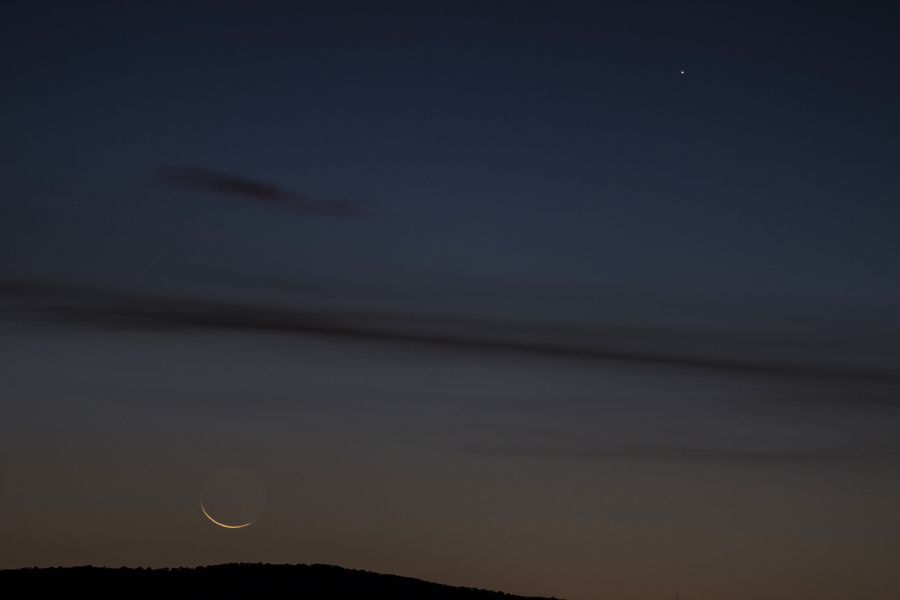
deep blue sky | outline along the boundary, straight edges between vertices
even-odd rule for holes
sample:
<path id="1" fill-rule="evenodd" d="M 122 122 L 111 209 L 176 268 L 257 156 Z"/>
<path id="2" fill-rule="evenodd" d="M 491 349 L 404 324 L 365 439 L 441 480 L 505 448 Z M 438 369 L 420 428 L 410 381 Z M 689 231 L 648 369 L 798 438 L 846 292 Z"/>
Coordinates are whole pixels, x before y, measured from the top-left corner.
<path id="1" fill-rule="evenodd" d="M 562 2 L 343 3 L 31 2 L 0 5 L 0 512 L 0 567 L 79 564 L 184 565 L 234 561 L 329 562 L 459 584 L 575 598 L 807 598 L 900 598 L 900 444 L 900 76 L 900 12 L 888 3 Z M 211 472 L 235 463 L 261 475 L 270 503 L 259 523 L 238 532 L 214 528 L 197 508 L 198 491 Z"/>
<path id="2" fill-rule="evenodd" d="M 191 277 L 204 269 L 259 273 L 294 284 L 314 277 L 390 285 L 490 284 L 584 290 L 632 289 L 776 297 L 882 306 L 899 300 L 896 164 L 900 158 L 896 21 L 888 11 L 821 7 L 728 8 L 718 3 L 563 4 L 551 11 L 512 4 L 379 8 L 310 3 L 281 7 L 84 4 L 28 3 L 4 7 L 4 201 L 3 238 L 16 241 L 3 267 L 43 276 L 101 277 L 119 282 L 145 278 L 146 271 Z M 348 199 L 378 210 L 376 216 L 335 222 L 159 188 L 153 174 L 168 164 L 206 167 L 318 197 Z"/>

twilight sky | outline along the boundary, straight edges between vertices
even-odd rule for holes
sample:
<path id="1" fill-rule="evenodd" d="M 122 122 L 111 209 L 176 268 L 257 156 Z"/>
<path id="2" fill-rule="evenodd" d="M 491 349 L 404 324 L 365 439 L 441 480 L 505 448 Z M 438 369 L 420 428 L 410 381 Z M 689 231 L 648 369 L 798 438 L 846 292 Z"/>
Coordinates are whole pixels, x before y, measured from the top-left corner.
<path id="1" fill-rule="evenodd" d="M 0 568 L 84 564 L 164 566 L 243 561 L 332 563 L 462 585 L 575 598 L 896 598 L 900 593 L 900 181 L 900 10 L 886 3 L 564 2 L 293 2 L 10 2 L 0 7 L 0 507 Z M 212 472 L 236 464 L 257 473 L 269 502 L 257 524 L 234 532 L 215 527 L 199 511 L 200 489 Z"/>

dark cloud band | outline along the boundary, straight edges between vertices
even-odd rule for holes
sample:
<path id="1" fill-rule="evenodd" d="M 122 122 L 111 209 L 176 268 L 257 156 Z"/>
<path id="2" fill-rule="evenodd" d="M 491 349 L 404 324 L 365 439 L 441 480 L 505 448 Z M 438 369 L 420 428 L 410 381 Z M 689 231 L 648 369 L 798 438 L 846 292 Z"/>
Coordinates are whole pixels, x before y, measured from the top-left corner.
<path id="1" fill-rule="evenodd" d="M 201 329 L 252 330 L 271 333 L 324 335 L 361 341 L 407 343 L 472 351 L 527 354 L 568 359 L 594 360 L 665 369 L 713 371 L 732 376 L 759 377 L 817 382 L 827 387 L 838 383 L 892 388 L 900 384 L 900 373 L 893 369 L 861 366 L 838 366 L 805 360 L 795 362 L 698 354 L 694 352 L 680 352 L 669 344 L 667 350 L 655 349 L 651 346 L 632 347 L 605 340 L 601 333 L 572 340 L 568 330 L 486 320 L 433 317 L 393 312 L 364 310 L 285 309 L 255 304 L 242 304 L 124 293 L 97 289 L 0 281 L 0 309 L 30 318 L 94 327 L 120 327 L 136 329 L 191 328 Z M 673 343 L 673 332 L 660 331 L 658 337 Z"/>

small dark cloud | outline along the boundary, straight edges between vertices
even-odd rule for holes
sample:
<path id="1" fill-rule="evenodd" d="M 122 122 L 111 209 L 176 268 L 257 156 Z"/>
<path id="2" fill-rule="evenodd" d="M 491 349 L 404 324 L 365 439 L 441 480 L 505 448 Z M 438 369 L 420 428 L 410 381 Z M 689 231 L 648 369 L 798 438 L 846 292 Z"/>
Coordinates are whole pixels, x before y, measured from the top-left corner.
<path id="1" fill-rule="evenodd" d="M 157 173 L 157 178 L 167 186 L 177 189 L 215 194 L 264 205 L 281 207 L 299 213 L 318 216 L 343 217 L 357 216 L 364 212 L 355 202 L 322 199 L 282 189 L 274 185 L 207 168 L 183 166 L 170 166 L 160 168 Z"/>

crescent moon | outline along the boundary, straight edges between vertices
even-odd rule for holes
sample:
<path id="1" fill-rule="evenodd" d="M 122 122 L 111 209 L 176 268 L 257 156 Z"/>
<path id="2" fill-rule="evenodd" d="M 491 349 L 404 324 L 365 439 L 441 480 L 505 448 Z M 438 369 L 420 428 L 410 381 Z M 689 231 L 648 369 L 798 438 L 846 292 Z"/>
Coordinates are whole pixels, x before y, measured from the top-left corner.
<path id="1" fill-rule="evenodd" d="M 255 519 L 246 523 L 235 525 L 231 525 L 220 522 L 216 520 L 206 511 L 204 506 L 202 502 L 200 504 L 203 514 L 214 524 L 227 529 L 238 529 L 246 527 L 253 524 L 257 519 Z"/>

